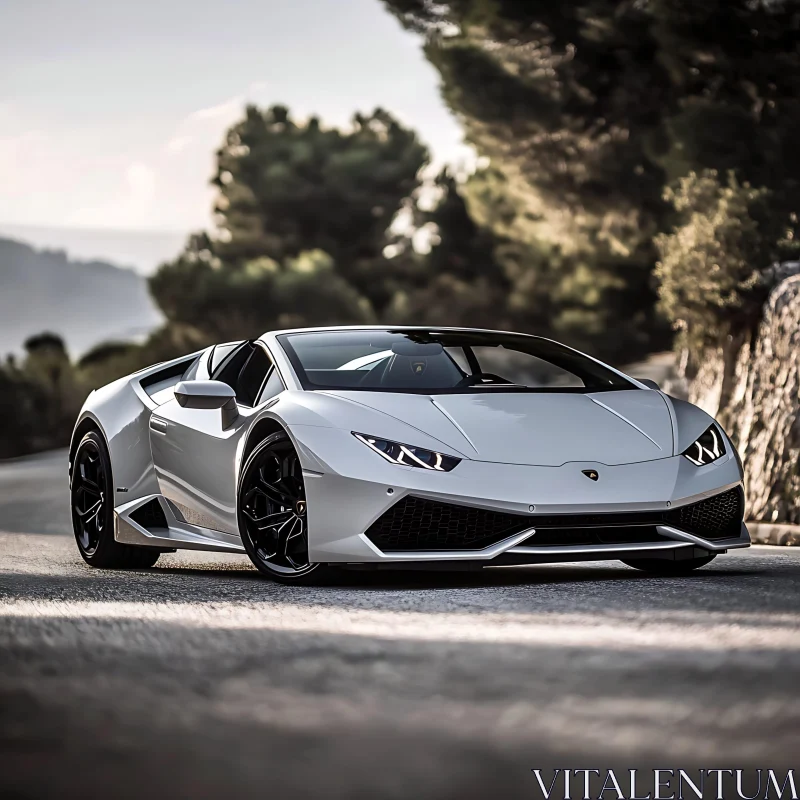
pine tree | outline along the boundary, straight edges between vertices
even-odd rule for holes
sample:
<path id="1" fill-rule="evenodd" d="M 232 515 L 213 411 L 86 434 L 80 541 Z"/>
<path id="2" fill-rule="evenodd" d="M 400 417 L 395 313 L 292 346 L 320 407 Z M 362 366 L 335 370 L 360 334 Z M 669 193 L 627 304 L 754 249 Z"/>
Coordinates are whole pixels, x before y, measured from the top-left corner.
<path id="1" fill-rule="evenodd" d="M 495 257 L 496 240 L 492 234 L 474 222 L 457 180 L 445 169 L 436 178 L 413 207 L 411 231 L 415 238 L 421 238 L 425 253 L 421 255 L 410 254 L 411 243 L 406 240 L 397 261 L 405 264 L 402 281 L 398 281 L 393 303 L 387 315 L 397 323 L 487 327 L 506 327 L 510 326 L 509 299 L 510 283 Z"/>
<path id="2" fill-rule="evenodd" d="M 424 35 L 426 55 L 441 73 L 443 98 L 463 122 L 468 140 L 490 161 L 489 184 L 479 180 L 470 204 L 478 219 L 512 244 L 503 251 L 522 293 L 538 314 L 537 296 L 546 291 L 555 317 L 548 322 L 556 329 L 606 330 L 612 340 L 662 341 L 653 311 L 655 295 L 651 274 L 656 258 L 653 236 L 670 228 L 673 213 L 663 196 L 664 187 L 693 171 L 734 169 L 741 180 L 770 189 L 773 207 L 783 212 L 794 210 L 800 178 L 800 152 L 794 143 L 800 120 L 800 7 L 797 0 L 623 0 L 584 0 L 549 4 L 538 0 L 453 0 L 447 4 L 416 0 L 383 0 L 404 25 Z M 631 330 L 631 311 L 640 315 L 641 328 Z"/>
<path id="3" fill-rule="evenodd" d="M 388 230 L 403 201 L 418 188 L 428 153 L 413 132 L 404 128 L 388 113 L 378 108 L 371 116 L 356 115 L 349 130 L 325 128 L 316 117 L 300 123 L 292 118 L 287 109 L 278 105 L 263 111 L 250 105 L 242 121 L 231 127 L 217 156 L 217 171 L 213 181 L 219 191 L 215 204 L 217 231 L 193 234 L 178 259 L 162 266 L 150 282 L 151 291 L 171 324 L 197 329 L 210 341 L 256 336 L 270 328 L 323 324 L 371 322 L 393 299 L 397 267 L 383 252 L 392 239 Z"/>

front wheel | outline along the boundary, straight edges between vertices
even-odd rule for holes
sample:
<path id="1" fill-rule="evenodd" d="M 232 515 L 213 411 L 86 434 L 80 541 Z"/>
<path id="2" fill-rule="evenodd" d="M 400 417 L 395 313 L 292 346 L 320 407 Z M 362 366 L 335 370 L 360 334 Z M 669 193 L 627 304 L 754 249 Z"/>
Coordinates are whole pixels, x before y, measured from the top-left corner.
<path id="1" fill-rule="evenodd" d="M 97 431 L 89 431 L 81 440 L 76 451 L 72 465 L 70 490 L 73 527 L 77 545 L 83 559 L 91 566 L 114 569 L 127 568 L 148 568 L 154 565 L 160 554 L 157 549 L 127 545 L 117 542 L 114 537 L 113 485 L 110 459 L 104 439 Z"/>
<path id="2" fill-rule="evenodd" d="M 308 527 L 305 488 L 300 461 L 290 438 L 285 432 L 278 432 L 269 436 L 256 447 L 248 459 L 242 472 L 238 501 L 238 517 L 240 533 L 248 556 L 260 572 L 281 583 L 311 585 L 327 581 L 335 572 L 325 564 L 310 563 L 308 553 Z"/>
<path id="3" fill-rule="evenodd" d="M 705 566 L 715 559 L 716 554 L 709 554 L 709 555 L 691 559 L 678 560 L 654 559 L 645 558 L 641 559 L 622 559 L 622 563 L 634 568 L 651 573 L 662 575 L 677 575 L 686 574 L 697 569 Z"/>

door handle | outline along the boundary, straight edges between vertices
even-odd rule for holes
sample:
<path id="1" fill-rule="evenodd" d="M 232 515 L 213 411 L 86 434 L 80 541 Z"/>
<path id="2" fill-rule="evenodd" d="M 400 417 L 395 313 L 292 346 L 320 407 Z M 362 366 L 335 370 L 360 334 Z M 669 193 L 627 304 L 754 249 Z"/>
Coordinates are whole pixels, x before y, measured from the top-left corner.
<path id="1" fill-rule="evenodd" d="M 151 416 L 149 426 L 152 431 L 162 434 L 166 434 L 167 430 L 169 426 L 167 422 L 159 418 Z"/>

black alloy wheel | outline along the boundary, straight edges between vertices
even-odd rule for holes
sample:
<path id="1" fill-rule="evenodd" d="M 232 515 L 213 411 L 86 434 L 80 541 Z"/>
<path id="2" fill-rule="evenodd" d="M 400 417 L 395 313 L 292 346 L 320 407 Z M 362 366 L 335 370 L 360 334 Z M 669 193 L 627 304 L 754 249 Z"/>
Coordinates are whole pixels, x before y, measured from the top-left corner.
<path id="1" fill-rule="evenodd" d="M 107 476 L 102 463 L 98 443 L 92 438 L 87 438 L 78 449 L 73 469 L 72 494 L 72 507 L 74 530 L 79 547 L 83 553 L 91 557 L 97 550 L 106 521 L 106 509 L 108 493 Z"/>
<path id="2" fill-rule="evenodd" d="M 110 460 L 105 442 L 98 432 L 90 431 L 81 440 L 75 453 L 71 469 L 71 480 L 70 491 L 73 528 L 78 548 L 84 560 L 92 566 L 104 568 L 145 568 L 153 566 L 161 553 L 158 549 L 121 544 L 114 539 L 114 527 L 113 486 Z"/>
<path id="3" fill-rule="evenodd" d="M 256 447 L 244 467 L 240 483 L 238 507 L 239 526 L 245 548 L 254 565 L 264 574 L 281 583 L 304 584 L 317 583 L 331 575 L 333 570 L 322 564 L 310 563 L 308 555 L 308 525 L 306 496 L 301 464 L 291 440 L 285 432 L 278 432 L 269 436 Z"/>

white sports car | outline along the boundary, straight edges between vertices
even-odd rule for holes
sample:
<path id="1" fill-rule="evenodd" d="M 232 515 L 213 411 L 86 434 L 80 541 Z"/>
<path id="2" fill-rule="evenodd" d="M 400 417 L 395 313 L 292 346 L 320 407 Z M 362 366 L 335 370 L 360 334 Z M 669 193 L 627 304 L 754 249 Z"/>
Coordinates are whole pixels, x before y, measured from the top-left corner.
<path id="1" fill-rule="evenodd" d="M 733 445 L 719 425 L 702 410 L 570 348 L 539 337 L 487 330 L 403 327 L 296 329 L 267 333 L 258 340 L 227 343 L 134 373 L 90 394 L 81 412 L 70 445 L 71 504 L 76 541 L 85 561 L 99 567 L 149 567 L 164 553 L 180 548 L 246 553 L 262 573 L 282 582 L 301 583 L 320 581 L 338 568 L 459 568 L 616 558 L 633 567 L 663 573 L 685 572 L 707 564 L 717 555 L 751 543 L 744 523 L 743 468 Z"/>

